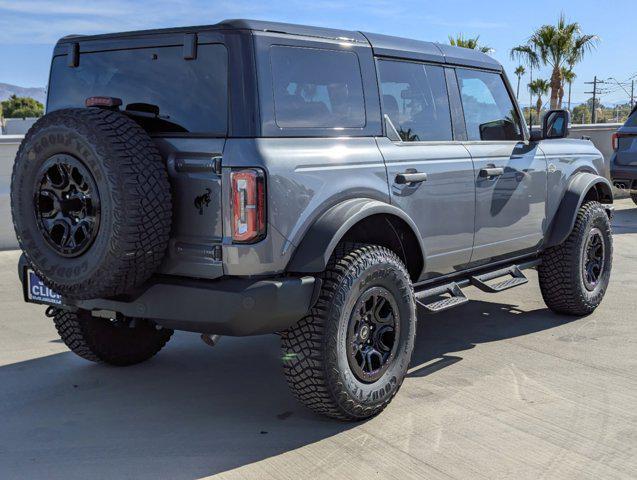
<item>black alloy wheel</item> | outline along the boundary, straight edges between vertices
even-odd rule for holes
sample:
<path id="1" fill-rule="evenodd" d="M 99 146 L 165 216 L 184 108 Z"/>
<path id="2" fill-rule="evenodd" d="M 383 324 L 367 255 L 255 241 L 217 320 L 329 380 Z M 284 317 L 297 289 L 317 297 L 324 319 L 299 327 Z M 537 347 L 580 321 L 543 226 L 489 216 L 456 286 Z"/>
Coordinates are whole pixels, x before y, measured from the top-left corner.
<path id="1" fill-rule="evenodd" d="M 605 255 L 605 245 L 601 230 L 598 228 L 592 228 L 589 233 L 588 237 L 584 246 L 583 253 L 584 256 L 582 264 L 583 272 L 583 279 L 585 286 L 589 291 L 593 291 L 596 287 L 604 271 Z"/>
<path id="2" fill-rule="evenodd" d="M 350 367 L 357 378 L 361 381 L 367 383 L 375 382 L 384 374 L 395 354 L 397 344 L 395 340 L 399 334 L 398 310 L 396 301 L 388 290 L 382 287 L 373 287 L 364 292 L 358 300 L 352 312 L 347 335 L 348 355 L 348 360 Z"/>
<path id="3" fill-rule="evenodd" d="M 38 228 L 46 241 L 59 255 L 66 257 L 77 257 L 86 251 L 97 236 L 100 220 L 100 200 L 97 186 L 91 174 L 82 162 L 67 154 L 56 154 L 45 161 L 37 174 L 34 203 Z"/>

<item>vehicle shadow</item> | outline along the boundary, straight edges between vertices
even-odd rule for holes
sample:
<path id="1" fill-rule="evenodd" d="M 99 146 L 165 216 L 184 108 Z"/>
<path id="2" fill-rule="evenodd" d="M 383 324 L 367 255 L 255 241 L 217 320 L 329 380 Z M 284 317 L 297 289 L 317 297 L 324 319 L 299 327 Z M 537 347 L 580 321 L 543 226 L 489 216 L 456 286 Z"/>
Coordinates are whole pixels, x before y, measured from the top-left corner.
<path id="1" fill-rule="evenodd" d="M 300 406 L 290 394 L 283 378 L 277 337 L 225 338 L 213 349 L 204 345 L 194 334 L 179 333 L 157 357 L 142 365 L 120 368 L 92 364 L 66 352 L 0 367 L 0 478 L 79 478 L 194 479 L 230 470 L 278 455 L 339 434 L 360 424 L 337 422 L 317 416 Z M 567 319 L 539 310 L 524 313 L 512 305 L 484 302 L 473 303 L 437 316 L 421 315 L 410 378 L 425 376 L 461 360 L 455 353 L 483 343 L 532 333 L 562 324 Z"/>
<path id="2" fill-rule="evenodd" d="M 578 318 L 556 315 L 547 308 L 530 311 L 521 310 L 515 305 L 474 300 L 463 306 L 437 315 L 430 315 L 420 312 L 417 333 L 417 340 L 408 377 L 425 377 L 463 359 L 454 353 L 475 348 L 479 344 L 518 337 L 553 328 L 574 321 Z"/>
<path id="3" fill-rule="evenodd" d="M 624 209 L 619 209 L 614 212 L 612 223 L 613 234 L 617 235 L 637 233 L 637 207 Z"/>
<path id="4" fill-rule="evenodd" d="M 157 357 L 143 364 L 126 368 L 119 368 L 92 364 L 66 352 L 0 367 L 0 478 L 31 478 L 66 479 L 77 478 L 194 479 L 233 469 L 307 445 L 356 426 L 323 418 L 303 409 L 290 394 L 283 378 L 277 336 L 269 336 L 240 339 L 224 338 L 212 349 L 199 340 L 197 335 L 179 333 Z"/>

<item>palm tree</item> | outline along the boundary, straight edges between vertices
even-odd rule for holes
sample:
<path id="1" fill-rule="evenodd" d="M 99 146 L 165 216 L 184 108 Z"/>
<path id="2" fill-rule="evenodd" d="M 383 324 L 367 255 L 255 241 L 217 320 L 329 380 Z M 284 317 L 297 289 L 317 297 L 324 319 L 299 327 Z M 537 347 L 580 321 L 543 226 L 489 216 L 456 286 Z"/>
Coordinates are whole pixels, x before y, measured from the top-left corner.
<path id="1" fill-rule="evenodd" d="M 525 64 L 529 67 L 529 72 L 530 82 L 533 82 L 533 69 L 538 68 L 540 63 L 539 58 L 535 51 L 528 45 L 521 45 L 511 49 L 510 54 L 511 58 Z M 529 90 L 530 95 L 529 102 L 529 125 L 533 125 L 532 110 L 531 106 L 533 103 L 533 92 Z"/>
<path id="2" fill-rule="evenodd" d="M 550 105 L 552 109 L 558 108 L 559 100 L 559 91 L 562 84 L 562 67 L 566 65 L 572 66 L 581 61 L 585 54 L 597 45 L 598 39 L 597 35 L 582 34 L 579 23 L 567 23 L 565 16 L 561 14 L 557 25 L 543 25 L 532 34 L 526 44 L 513 48 L 510 54 L 514 57 L 519 56 L 524 58 L 534 66 L 539 66 L 540 63 L 551 68 L 552 72 L 550 81 L 551 97 Z"/>
<path id="3" fill-rule="evenodd" d="M 567 108 L 570 112 L 571 106 L 571 94 L 572 84 L 576 77 L 576 75 L 573 70 L 571 65 L 567 68 L 563 67 L 562 70 L 562 88 L 560 92 L 561 93 L 560 98 L 560 107 L 561 109 L 562 100 L 564 92 L 563 90 L 564 84 L 568 84 L 568 93 Z"/>
<path id="4" fill-rule="evenodd" d="M 479 51 L 486 54 L 493 53 L 493 48 L 479 44 L 479 36 L 473 37 L 466 37 L 461 33 L 454 37 L 449 35 L 449 44 L 453 46 L 467 48 Z"/>
<path id="5" fill-rule="evenodd" d="M 547 80 L 543 79 L 537 79 L 528 84 L 530 91 L 538 97 L 536 104 L 536 108 L 539 121 L 543 104 L 542 96 L 547 94 L 550 88 L 550 84 Z"/>
<path id="6" fill-rule="evenodd" d="M 516 98 L 517 100 L 519 97 L 519 92 L 521 76 L 525 74 L 527 72 L 526 71 L 523 65 L 519 65 L 515 70 L 514 72 L 517 77 L 517 81 Z"/>

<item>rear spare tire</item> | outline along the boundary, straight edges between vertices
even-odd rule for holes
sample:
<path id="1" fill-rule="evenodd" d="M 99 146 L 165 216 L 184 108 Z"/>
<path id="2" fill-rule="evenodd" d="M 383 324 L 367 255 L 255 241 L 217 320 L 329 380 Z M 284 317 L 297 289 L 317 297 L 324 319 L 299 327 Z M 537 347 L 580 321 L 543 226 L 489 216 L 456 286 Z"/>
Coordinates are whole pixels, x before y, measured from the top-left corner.
<path id="1" fill-rule="evenodd" d="M 28 132 L 17 153 L 11 183 L 11 206 L 13 221 L 18 241 L 30 265 L 49 287 L 67 298 L 82 299 L 113 296 L 124 293 L 146 281 L 158 267 L 166 251 L 170 230 L 172 206 L 167 171 L 156 146 L 146 132 L 135 122 L 119 112 L 93 108 L 58 110 L 43 116 Z"/>

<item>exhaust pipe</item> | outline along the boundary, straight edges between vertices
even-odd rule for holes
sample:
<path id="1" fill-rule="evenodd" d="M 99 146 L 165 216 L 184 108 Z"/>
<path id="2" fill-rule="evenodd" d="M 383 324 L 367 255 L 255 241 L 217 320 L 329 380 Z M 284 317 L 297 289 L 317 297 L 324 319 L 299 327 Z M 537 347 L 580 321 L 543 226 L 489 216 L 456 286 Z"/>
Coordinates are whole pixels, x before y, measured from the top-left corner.
<path id="1" fill-rule="evenodd" d="M 218 344 L 219 341 L 221 337 L 220 335 L 212 334 L 201 334 L 201 338 L 203 342 L 207 344 L 208 346 L 213 347 Z"/>

